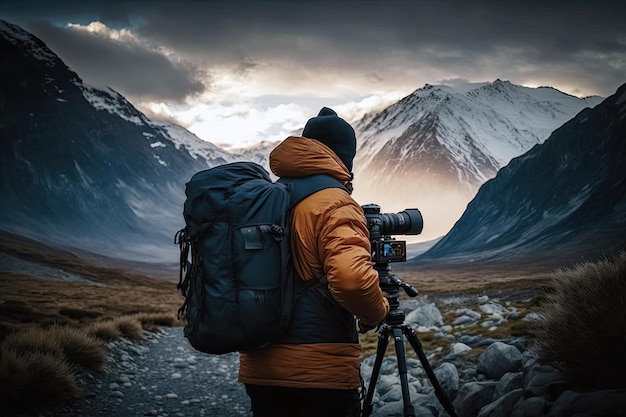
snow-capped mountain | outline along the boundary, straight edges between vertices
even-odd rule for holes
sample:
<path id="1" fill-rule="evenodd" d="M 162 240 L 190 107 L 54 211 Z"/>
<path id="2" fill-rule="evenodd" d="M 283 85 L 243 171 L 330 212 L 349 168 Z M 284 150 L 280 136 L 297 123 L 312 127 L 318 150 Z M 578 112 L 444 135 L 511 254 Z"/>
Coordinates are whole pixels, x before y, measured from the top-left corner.
<path id="1" fill-rule="evenodd" d="M 496 80 L 492 83 L 468 84 L 455 87 L 443 85 L 427 85 L 378 113 L 366 115 L 355 126 L 359 145 L 355 162 L 355 198 L 362 203 L 376 202 L 388 211 L 400 210 L 406 207 L 419 207 L 425 219 L 424 236 L 432 238 L 445 234 L 459 217 L 480 186 L 511 160 L 546 140 L 552 131 L 573 117 L 584 108 L 596 106 L 602 99 L 598 97 L 577 98 L 549 87 L 531 88 L 515 85 L 507 81 Z"/>
<path id="2" fill-rule="evenodd" d="M 280 142 L 263 141 L 253 146 L 242 148 L 235 148 L 230 150 L 235 154 L 239 155 L 264 167 L 268 172 L 272 178 L 277 179 L 277 178 L 272 172 L 269 166 L 269 156 L 271 152 Z"/>
<path id="3" fill-rule="evenodd" d="M 0 67 L 0 196 L 0 228 L 39 240 L 127 259 L 175 262 L 177 249 L 173 243 L 174 233 L 184 225 L 182 210 L 185 183 L 197 171 L 243 158 L 200 140 L 184 129 L 169 123 L 152 121 L 138 111 L 118 93 L 110 89 L 100 90 L 87 85 L 35 36 L 8 22 L 0 21 L 0 49 L 4 52 Z"/>
<path id="4" fill-rule="evenodd" d="M 626 83 L 615 93 L 593 109 L 586 109 L 554 132 L 545 143 L 536 145 L 522 156 L 515 158 L 492 179 L 484 184 L 463 215 L 450 232 L 427 252 L 417 257 L 415 261 L 465 262 L 479 260 L 515 260 L 521 258 L 549 258 L 579 262 L 626 248 Z"/>

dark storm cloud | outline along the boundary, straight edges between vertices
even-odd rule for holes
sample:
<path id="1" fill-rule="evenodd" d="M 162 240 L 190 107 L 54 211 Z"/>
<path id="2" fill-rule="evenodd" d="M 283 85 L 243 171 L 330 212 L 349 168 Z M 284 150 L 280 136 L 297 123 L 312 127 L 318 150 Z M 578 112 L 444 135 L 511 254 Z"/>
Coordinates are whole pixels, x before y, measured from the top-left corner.
<path id="1" fill-rule="evenodd" d="M 405 73 L 407 68 L 420 69 L 441 68 L 456 76 L 478 78 L 486 71 L 485 78 L 500 73 L 505 77 L 532 80 L 546 76 L 593 90 L 596 85 L 599 94 L 609 94 L 626 80 L 626 2 L 538 1 L 358 1 L 235 2 L 190 2 L 185 7 L 164 3 L 162 7 L 151 9 L 140 32 L 173 48 L 208 54 L 217 62 L 273 60 L 277 62 L 294 61 L 320 71 L 362 69 L 362 73 L 377 74 L 384 81 Z M 168 25 L 181 30 L 167 30 Z"/>
<path id="2" fill-rule="evenodd" d="M 610 94 L 626 80 L 626 2 L 537 1 L 241 1 L 209 1 L 41 2 L 37 8 L 30 1 L 12 2 L 0 7 L 0 16 L 4 8 L 16 15 L 38 16 L 57 23 L 59 19 L 85 24 L 97 19 L 113 29 L 129 24 L 134 32 L 155 43 L 176 51 L 189 60 L 189 66 L 177 66 L 147 50 L 130 46 L 126 49 L 103 40 L 78 34 L 43 26 L 37 26 L 48 43 L 55 41 L 63 58 L 99 77 L 115 79 L 117 84 L 141 94 L 149 93 L 171 97 L 192 94 L 200 88 L 191 63 L 203 69 L 215 64 L 228 64 L 241 73 L 254 71 L 262 63 L 301 65 L 311 72 L 331 72 L 343 77 L 360 71 L 364 80 L 378 83 L 397 82 L 405 76 L 440 73 L 442 78 L 462 77 L 477 81 L 487 81 L 499 77 L 518 82 L 537 80 L 555 80 L 604 95 Z M 111 64 L 94 65 L 94 60 L 101 52 Z M 70 48 L 62 45 L 76 43 Z"/>
<path id="3" fill-rule="evenodd" d="M 46 42 L 48 46 L 60 56 L 68 66 L 73 69 L 88 82 L 101 86 L 110 86 L 130 96 L 165 100 L 182 101 L 185 97 L 203 91 L 203 85 L 197 78 L 199 74 L 196 68 L 171 62 L 163 54 L 152 51 L 141 45 L 127 42 L 123 43 L 103 38 L 87 32 L 60 28 L 45 21 L 34 21 L 29 25 L 31 31 Z"/>

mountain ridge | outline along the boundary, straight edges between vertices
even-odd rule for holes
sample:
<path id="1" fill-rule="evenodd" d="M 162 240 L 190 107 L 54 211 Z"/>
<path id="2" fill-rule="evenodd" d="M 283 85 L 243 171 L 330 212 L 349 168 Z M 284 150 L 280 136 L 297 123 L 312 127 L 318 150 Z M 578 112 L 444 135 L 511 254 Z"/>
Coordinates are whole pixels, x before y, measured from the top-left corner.
<path id="1" fill-rule="evenodd" d="M 450 230 L 480 186 L 513 158 L 522 154 L 536 144 L 544 141 L 552 131 L 586 107 L 595 105 L 601 101 L 600 97 L 580 99 L 554 89 L 522 87 L 499 79 L 491 83 L 469 83 L 456 87 L 444 85 L 435 86 L 428 84 L 374 115 L 370 114 L 355 124 L 359 143 L 355 163 L 355 198 L 360 202 L 376 202 L 392 211 L 415 206 L 421 209 L 426 219 L 423 237 L 428 240 L 442 236 Z"/>
<path id="2" fill-rule="evenodd" d="M 89 86 L 38 39 L 15 25 L 0 20 L 0 44 L 6 56 L 0 70 L 0 143 L 0 170 L 2 177 L 0 184 L 0 228 L 29 237 L 128 259 L 158 261 L 175 259 L 176 249 L 173 244 L 174 233 L 183 226 L 182 209 L 185 182 L 197 171 L 225 162 L 234 157 L 213 145 L 194 142 L 184 137 L 172 137 L 173 128 L 163 123 L 152 122 L 119 94 L 111 89 L 102 90 Z"/>
<path id="3" fill-rule="evenodd" d="M 626 83 L 595 108 L 582 110 L 577 116 L 553 132 L 543 144 L 538 144 L 525 154 L 515 158 L 492 179 L 485 183 L 450 232 L 430 249 L 415 259 L 425 261 L 438 259 L 447 262 L 473 262 L 479 260 L 500 261 L 504 258 L 523 257 L 569 257 L 582 261 L 584 256 L 595 258 L 626 247 L 626 151 Z"/>
<path id="4" fill-rule="evenodd" d="M 273 145 L 236 154 L 202 141 L 184 128 L 168 122 L 151 120 L 113 89 L 98 89 L 86 84 L 38 39 L 8 22 L 0 21 L 0 44 L 7 58 L 0 68 L 0 142 L 0 170 L 2 177 L 0 184 L 0 229 L 68 247 L 72 246 L 104 255 L 151 262 L 177 262 L 177 249 L 173 243 L 173 234 L 183 226 L 182 209 L 184 185 L 195 172 L 220 164 L 242 160 L 254 160 L 267 168 L 267 156 Z M 378 113 L 365 116 L 354 125 L 361 139 L 359 151 L 371 149 L 378 151 L 359 156 L 370 161 L 378 160 L 382 169 L 371 174 L 360 168 L 356 173 L 356 191 L 380 187 L 382 177 L 387 198 L 375 200 L 385 212 L 418 206 L 425 217 L 425 230 L 442 214 L 458 220 L 471 199 L 462 200 L 454 193 L 478 176 L 486 177 L 502 163 L 501 152 L 484 153 L 485 143 L 497 143 L 497 139 L 489 138 L 478 141 L 469 136 L 463 138 L 452 153 L 441 132 L 459 133 L 458 126 L 441 121 L 459 119 L 453 110 L 464 109 L 468 117 L 495 110 L 474 103 L 490 101 L 518 116 L 532 112 L 562 114 L 558 100 L 550 99 L 554 94 L 566 103 L 589 104 L 550 87 L 531 88 L 517 86 L 507 81 L 498 80 L 456 88 L 427 85 Z M 528 117 L 536 131 L 549 129 L 553 118 L 535 119 Z M 528 96 L 528 90 L 544 101 L 531 97 L 531 111 L 516 104 L 517 99 Z M 422 173 L 410 169 L 423 169 L 426 164 L 428 181 L 420 181 Z M 371 203 L 366 194 L 356 195 L 359 204 Z M 471 169 L 457 165 L 464 158 L 471 159 Z M 428 252 L 445 246 L 446 239 L 441 239 Z M 413 203 L 404 207 L 404 201 L 394 201 L 408 195 Z M 522 127 L 513 125 L 502 131 L 523 131 Z M 435 207 L 436 213 L 425 212 L 424 205 Z M 384 131 L 378 144 L 373 135 Z M 370 131 L 369 141 L 359 129 Z M 442 238 L 440 233 L 427 239 Z"/>

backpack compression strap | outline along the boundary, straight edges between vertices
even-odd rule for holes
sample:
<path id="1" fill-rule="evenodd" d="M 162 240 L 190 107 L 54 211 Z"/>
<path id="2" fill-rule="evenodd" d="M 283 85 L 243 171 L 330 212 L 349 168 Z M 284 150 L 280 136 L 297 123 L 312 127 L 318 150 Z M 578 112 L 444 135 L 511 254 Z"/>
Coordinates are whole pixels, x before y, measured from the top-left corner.
<path id="1" fill-rule="evenodd" d="M 281 177 L 277 182 L 287 185 L 291 190 L 289 207 L 292 208 L 302 200 L 308 196 L 318 191 L 329 188 L 339 188 L 348 192 L 348 190 L 337 178 L 324 174 L 318 174 L 304 177 Z"/>

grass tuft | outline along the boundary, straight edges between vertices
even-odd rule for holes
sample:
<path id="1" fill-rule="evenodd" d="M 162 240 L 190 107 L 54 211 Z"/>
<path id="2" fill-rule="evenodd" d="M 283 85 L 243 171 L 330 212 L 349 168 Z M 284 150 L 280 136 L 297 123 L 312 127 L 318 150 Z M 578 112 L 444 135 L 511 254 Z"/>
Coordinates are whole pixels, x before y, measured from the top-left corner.
<path id="1" fill-rule="evenodd" d="M 109 342 L 117 340 L 122 337 L 122 333 L 115 323 L 111 320 L 110 320 L 91 323 L 85 327 L 85 332 L 89 335 L 101 340 L 105 342 Z"/>
<path id="2" fill-rule="evenodd" d="M 77 364 L 94 371 L 98 372 L 102 372 L 107 362 L 108 353 L 103 341 L 89 334 L 83 330 L 66 326 L 61 327 L 57 326 L 46 331 L 52 338 L 56 338 L 61 346 L 64 355 L 67 361 L 72 364 Z"/>
<path id="3" fill-rule="evenodd" d="M 57 404 L 64 401 L 79 398 L 81 394 L 81 388 L 72 368 L 62 356 L 48 352 L 36 351 L 19 352 L 9 349 L 1 349 L 0 354 L 0 401 L 6 411 L 23 411 L 47 405 Z"/>
<path id="4" fill-rule="evenodd" d="M 137 320 L 134 316 L 123 316 L 121 317 L 117 317 L 113 319 L 113 322 L 121 332 L 122 336 L 131 340 L 144 340 L 143 328 L 141 322 Z"/>
<path id="5" fill-rule="evenodd" d="M 626 386 L 624 375 L 626 371 L 626 284 L 626 250 L 593 263 L 582 264 L 571 268 L 557 270 L 554 274 L 552 289 L 547 293 L 543 308 L 543 318 L 535 323 L 532 330 L 536 337 L 534 351 L 541 362 L 551 364 L 563 370 L 578 384 L 594 387 L 619 387 Z"/>
<path id="6" fill-rule="evenodd" d="M 12 333 L 5 338 L 0 346 L 2 350 L 6 350 L 24 353 L 29 352 L 33 353 L 38 352 L 43 352 L 60 355 L 61 351 L 61 345 L 58 338 L 54 337 L 50 337 L 50 333 L 41 328 L 34 326 L 28 326 L 20 330 Z"/>
<path id="7" fill-rule="evenodd" d="M 112 319 L 80 325 L 54 325 L 47 327 L 32 325 L 16 327 L 0 342 L 0 403 L 10 412 L 22 412 L 44 406 L 59 405 L 69 400 L 78 398 L 81 394 L 80 385 L 74 373 L 80 368 L 92 371 L 103 372 L 109 355 L 104 343 L 125 337 L 131 340 L 143 340 L 146 327 L 154 330 L 159 329 L 155 323 L 166 324 L 175 322 L 174 316 L 158 314 L 140 314 L 136 315 L 116 317 Z"/>

